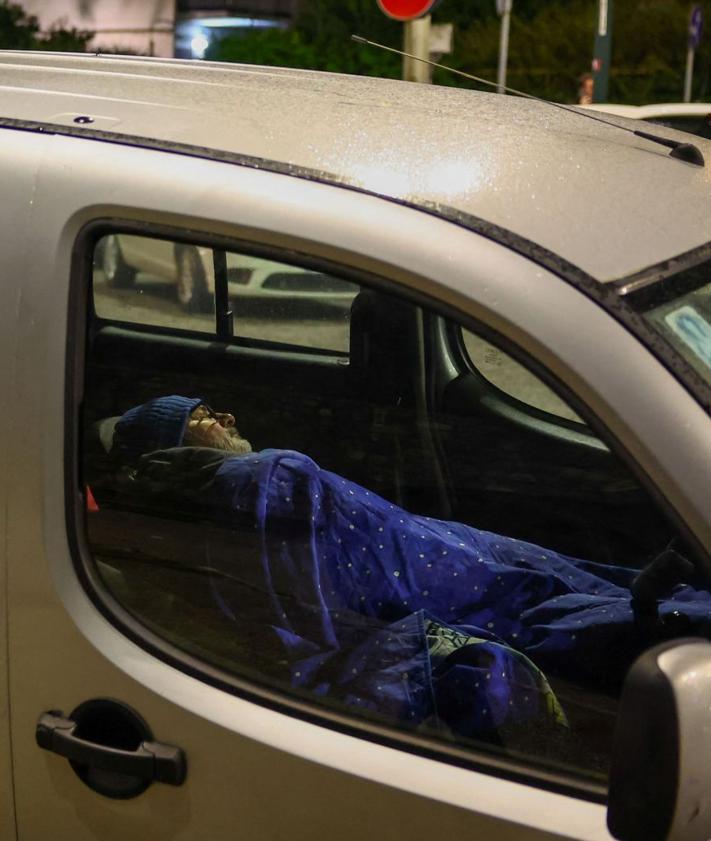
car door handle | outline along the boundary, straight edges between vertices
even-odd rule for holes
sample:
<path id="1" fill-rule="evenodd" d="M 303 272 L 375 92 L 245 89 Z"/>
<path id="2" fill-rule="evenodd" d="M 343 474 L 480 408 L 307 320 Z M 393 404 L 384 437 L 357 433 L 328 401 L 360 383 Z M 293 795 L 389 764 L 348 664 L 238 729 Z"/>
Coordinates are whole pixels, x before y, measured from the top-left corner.
<path id="1" fill-rule="evenodd" d="M 180 748 L 153 741 L 142 741 L 135 750 L 125 750 L 85 740 L 76 734 L 79 723 L 55 711 L 48 711 L 40 716 L 36 729 L 36 741 L 39 747 L 57 754 L 81 765 L 138 778 L 145 781 L 160 782 L 178 786 L 184 782 L 186 775 L 186 762 L 184 752 Z"/>

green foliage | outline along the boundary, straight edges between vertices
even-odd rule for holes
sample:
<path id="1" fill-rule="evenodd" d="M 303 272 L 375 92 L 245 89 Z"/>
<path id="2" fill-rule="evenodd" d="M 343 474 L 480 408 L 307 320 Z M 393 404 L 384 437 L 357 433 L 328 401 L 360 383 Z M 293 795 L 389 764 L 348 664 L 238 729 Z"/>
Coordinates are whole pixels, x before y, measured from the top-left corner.
<path id="1" fill-rule="evenodd" d="M 686 61 L 688 17 L 691 6 L 690 0 L 638 0 L 630 5 L 618 0 L 616 8 L 612 69 L 610 81 L 610 101 L 639 103 L 681 100 Z M 695 85 L 692 98 L 703 99 L 709 97 L 709 72 L 711 64 L 711 1 L 703 2 L 706 30 L 695 60 Z"/>
<path id="2" fill-rule="evenodd" d="M 567 2 L 550 2 L 528 17 L 512 15 L 511 24 L 507 84 L 518 90 L 555 101 L 575 101 L 579 76 L 589 69 L 593 47 L 596 5 L 588 0 L 567 0 Z M 454 53 L 447 63 L 456 68 L 493 81 L 497 76 L 500 29 L 500 20 L 494 16 L 474 23 L 456 37 Z M 437 71 L 434 81 L 443 84 L 450 84 L 442 71 Z"/>
<path id="3" fill-rule="evenodd" d="M 16 4 L 1 0 L 0 5 L 0 49 L 34 49 L 40 28 L 37 18 L 31 15 L 27 15 L 22 7 Z"/>
<path id="4" fill-rule="evenodd" d="M 394 47 L 402 47 L 402 25 L 388 19 L 379 9 L 375 0 L 303 0 L 301 11 L 291 31 L 273 30 L 229 38 L 210 48 L 210 59 L 251 62 L 400 78 L 402 61 L 395 55 L 354 44 L 349 37 L 355 33 Z M 575 102 L 580 74 L 590 71 L 598 0 L 513 0 L 508 71 L 508 85 L 534 95 L 559 101 Z M 686 29 L 692 0 L 616 0 L 614 8 L 613 57 L 610 79 L 610 101 L 639 104 L 656 101 L 678 101 L 682 98 L 686 51 Z M 433 14 L 433 21 L 455 23 L 454 52 L 443 59 L 443 63 L 495 82 L 497 73 L 500 27 L 494 0 L 443 0 Z M 701 0 L 707 24 L 705 36 L 696 55 L 694 99 L 711 98 L 711 0 Z M 434 74 L 435 84 L 481 87 L 439 69 Z"/>
<path id="5" fill-rule="evenodd" d="M 69 28 L 63 26 L 55 25 L 37 41 L 37 48 L 45 50 L 68 52 L 85 52 L 89 41 L 93 38 L 94 33 L 90 31 L 77 29 L 73 27 Z"/>
<path id="6" fill-rule="evenodd" d="M 402 26 L 389 19 L 380 11 L 375 0 L 339 0 L 334 4 L 333 0 L 304 0 L 295 27 L 315 46 L 318 56 L 315 66 L 318 69 L 366 75 L 374 75 L 398 78 L 401 74 L 401 60 L 392 54 L 367 48 L 354 43 L 350 35 L 357 34 L 393 47 L 402 48 Z"/>
<path id="7" fill-rule="evenodd" d="M 374 0 L 304 0 L 300 13 L 293 28 L 289 30 L 261 30 L 227 37 L 209 47 L 205 57 L 211 59 L 296 67 L 355 74 L 398 78 L 401 74 L 401 61 L 397 56 L 357 45 L 351 39 L 351 34 L 360 34 L 392 46 L 401 47 L 402 27 L 389 19 L 379 10 Z"/>
<path id="8" fill-rule="evenodd" d="M 83 52 L 93 36 L 92 32 L 65 27 L 60 23 L 55 23 L 48 32 L 42 34 L 37 16 L 27 14 L 21 6 L 8 0 L 0 0 L 0 49 L 31 50 L 35 49 Z"/>
<path id="9" fill-rule="evenodd" d="M 507 82 L 511 87 L 548 99 L 573 103 L 576 99 L 579 76 L 590 69 L 593 49 L 597 6 L 596 0 L 550 0 L 546 3 L 532 2 L 524 9 L 522 0 L 514 0 L 514 13 L 512 17 Z M 616 0 L 614 8 L 613 50 L 609 96 L 609 101 L 635 104 L 681 100 L 686 57 L 686 33 L 691 0 Z M 454 54 L 445 62 L 456 68 L 491 80 L 496 80 L 500 31 L 498 17 L 487 15 L 456 32 Z M 707 31 L 696 56 L 694 99 L 706 99 L 711 93 L 711 0 L 703 0 Z M 435 83 L 478 86 L 436 70 L 434 78 Z M 444 13 L 445 0 L 437 13 Z"/>
<path id="10" fill-rule="evenodd" d="M 245 63 L 264 64 L 274 66 L 286 66 L 298 68 L 312 68 L 316 59 L 313 44 L 307 43 L 297 30 L 288 30 L 268 29 L 251 31 L 241 34 L 228 37 L 210 45 L 205 55 L 205 59 Z"/>

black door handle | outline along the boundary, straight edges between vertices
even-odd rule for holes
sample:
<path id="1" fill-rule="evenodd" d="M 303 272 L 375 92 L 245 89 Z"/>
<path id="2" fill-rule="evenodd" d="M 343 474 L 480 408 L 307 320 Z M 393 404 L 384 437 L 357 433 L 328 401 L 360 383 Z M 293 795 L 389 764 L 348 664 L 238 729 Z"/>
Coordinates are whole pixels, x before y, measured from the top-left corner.
<path id="1" fill-rule="evenodd" d="M 126 750 L 86 740 L 77 735 L 78 722 L 55 711 L 41 714 L 36 727 L 36 743 L 42 748 L 67 758 L 74 764 L 132 777 L 147 783 L 160 782 L 178 786 L 184 782 L 186 775 L 186 762 L 184 753 L 180 748 L 153 741 L 141 741 L 135 750 Z"/>

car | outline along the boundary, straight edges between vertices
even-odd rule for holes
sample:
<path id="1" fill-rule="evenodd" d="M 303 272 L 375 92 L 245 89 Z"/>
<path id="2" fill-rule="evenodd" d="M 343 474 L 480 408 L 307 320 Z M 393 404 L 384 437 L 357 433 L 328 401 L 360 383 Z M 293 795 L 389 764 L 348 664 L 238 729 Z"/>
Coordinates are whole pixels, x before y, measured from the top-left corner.
<path id="1" fill-rule="evenodd" d="M 711 103 L 698 103 L 662 103 L 639 106 L 605 103 L 583 106 L 591 110 L 600 111 L 627 118 L 643 120 L 694 134 L 707 139 L 711 139 Z"/>
<path id="2" fill-rule="evenodd" d="M 2 594 L 0 833 L 7 839 L 233 838 L 457 838 L 702 841 L 711 831 L 707 799 L 711 657 L 711 275 L 709 141 L 665 128 L 645 136 L 537 101 L 405 82 L 281 68 L 133 57 L 4 51 L 0 53 L 0 232 L 5 302 L 0 311 Z M 191 280 L 211 273 L 204 307 L 184 307 L 175 293 L 176 257 Z M 275 296 L 250 281 L 261 269 L 275 282 Z M 339 306 L 302 309 L 335 295 Z M 240 287 L 239 266 L 252 272 Z"/>
<path id="3" fill-rule="evenodd" d="M 118 288 L 132 288 L 139 272 L 174 283 L 178 303 L 188 312 L 211 312 L 215 286 L 215 275 L 211 251 L 202 247 L 175 243 L 155 238 L 116 234 L 108 237 L 94 254 L 109 285 Z M 334 278 L 329 278 L 317 272 L 307 272 L 300 268 L 245 255 L 240 255 L 231 260 L 227 266 L 228 293 L 233 294 L 238 290 L 241 301 L 286 297 L 293 303 L 299 300 L 322 306 L 350 305 L 352 296 L 349 289 Z"/>

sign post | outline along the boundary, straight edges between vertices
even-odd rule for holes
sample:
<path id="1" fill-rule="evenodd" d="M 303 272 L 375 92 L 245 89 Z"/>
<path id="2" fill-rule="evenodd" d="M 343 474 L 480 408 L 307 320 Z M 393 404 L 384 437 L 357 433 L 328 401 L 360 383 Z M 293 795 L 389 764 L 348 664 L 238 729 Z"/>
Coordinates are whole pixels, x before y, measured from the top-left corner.
<path id="1" fill-rule="evenodd" d="M 593 103 L 606 102 L 608 98 L 609 72 L 611 57 L 613 6 L 613 0 L 598 0 L 598 17 L 594 48 L 594 54 L 592 66 L 594 83 L 593 96 Z"/>
<path id="2" fill-rule="evenodd" d="M 430 13 L 441 0 L 377 0 L 378 6 L 388 16 L 405 24 L 404 39 L 404 51 L 427 61 L 429 57 L 429 49 L 431 22 Z M 403 60 L 403 79 L 409 81 L 430 82 L 430 66 L 421 61 L 405 56 Z"/>
<path id="3" fill-rule="evenodd" d="M 499 60 L 497 80 L 497 93 L 501 94 L 505 93 L 507 69 L 509 41 L 510 22 L 513 0 L 496 0 L 496 7 L 501 20 L 500 44 L 499 53 Z"/>
<path id="4" fill-rule="evenodd" d="M 404 51 L 420 58 L 429 59 L 429 46 L 431 26 L 431 15 L 404 22 Z M 403 80 L 425 83 L 431 83 L 431 69 L 428 64 L 408 56 L 403 56 Z"/>
<path id="5" fill-rule="evenodd" d="M 698 47 L 700 42 L 703 30 L 703 11 L 701 5 L 697 4 L 692 7 L 689 20 L 688 33 L 688 44 L 686 69 L 683 102 L 691 102 L 692 85 L 695 51 Z"/>

